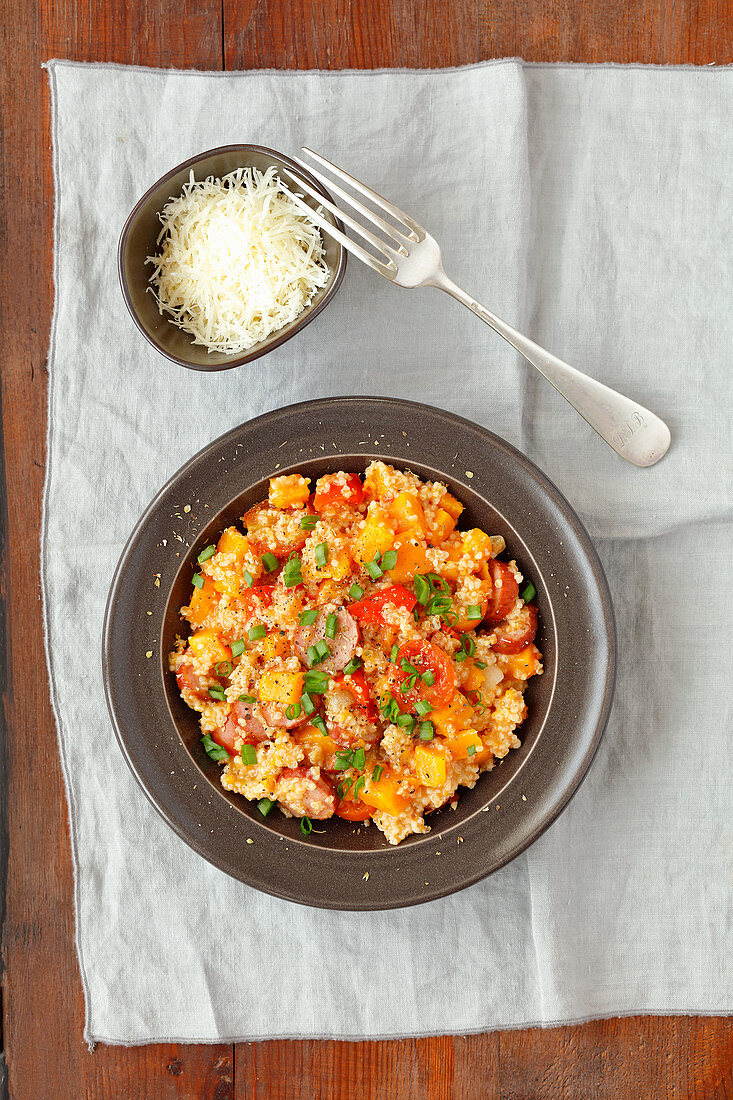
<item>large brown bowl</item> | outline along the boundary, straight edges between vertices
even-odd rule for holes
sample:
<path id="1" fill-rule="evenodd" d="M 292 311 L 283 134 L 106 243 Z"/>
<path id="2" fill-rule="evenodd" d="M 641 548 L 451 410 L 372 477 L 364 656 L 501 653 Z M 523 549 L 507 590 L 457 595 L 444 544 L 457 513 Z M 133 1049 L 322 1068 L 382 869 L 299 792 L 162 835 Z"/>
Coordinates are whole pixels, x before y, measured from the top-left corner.
<path id="1" fill-rule="evenodd" d="M 327 398 L 274 411 L 237 427 L 199 452 L 164 487 L 146 510 L 125 547 L 110 590 L 104 627 L 103 672 L 109 710 L 124 756 L 151 802 L 180 837 L 218 868 L 259 889 L 292 901 L 325 908 L 360 910 L 402 907 L 440 897 L 476 882 L 516 857 L 544 831 L 563 809 L 588 771 L 612 706 L 615 664 L 615 630 L 610 596 L 599 559 L 582 524 L 560 492 L 526 457 L 494 434 L 455 415 L 410 402 L 381 397 Z M 188 629 L 177 613 L 190 596 L 193 564 L 201 550 L 266 494 L 271 473 L 300 472 L 314 478 L 333 470 L 363 471 L 372 458 L 381 458 L 428 478 L 443 480 L 466 507 L 460 523 L 504 535 L 508 553 L 536 586 L 541 625 L 537 641 L 544 655 L 545 674 L 532 680 L 527 691 L 529 715 L 521 730 L 522 745 L 460 796 L 457 811 L 442 810 L 428 817 L 433 830 L 391 847 L 378 830 L 333 818 L 305 839 L 296 821 L 274 811 L 264 820 L 253 803 L 222 790 L 219 767 L 204 754 L 196 715 L 182 701 L 166 662 L 176 635 Z"/>
<path id="2" fill-rule="evenodd" d="M 221 371 L 249 363 L 277 347 L 292 337 L 319 314 L 334 296 L 342 281 L 346 266 L 346 251 L 329 235 L 323 234 L 325 257 L 330 275 L 325 286 L 317 291 L 309 305 L 292 323 L 281 328 L 246 352 L 233 355 L 209 352 L 160 312 L 149 281 L 153 267 L 145 259 L 158 253 L 157 239 L 161 229 L 159 215 L 168 200 L 180 194 L 192 171 L 197 181 L 212 176 L 218 178 L 240 167 L 254 167 L 263 172 L 273 164 L 284 182 L 283 169 L 289 169 L 300 174 L 320 193 L 330 199 L 330 193 L 305 169 L 285 155 L 265 147 L 248 144 L 237 144 L 206 151 L 178 165 L 156 182 L 140 199 L 128 217 L 122 231 L 118 247 L 118 271 L 123 297 L 132 318 L 141 333 L 157 351 L 181 366 L 200 371 Z M 324 208 L 322 215 L 341 230 L 343 225 Z M 319 204 L 311 196 L 303 195 L 306 204 L 315 208 Z"/>

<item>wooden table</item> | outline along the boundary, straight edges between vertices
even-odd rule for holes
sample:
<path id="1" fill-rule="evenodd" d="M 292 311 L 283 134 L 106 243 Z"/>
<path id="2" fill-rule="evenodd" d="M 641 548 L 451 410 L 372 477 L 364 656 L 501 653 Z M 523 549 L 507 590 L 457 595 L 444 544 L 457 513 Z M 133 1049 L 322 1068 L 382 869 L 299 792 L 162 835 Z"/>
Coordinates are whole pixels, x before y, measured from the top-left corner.
<path id="1" fill-rule="evenodd" d="M 3 1015 L 7 1094 L 17 1100 L 252 1098 L 299 1100 L 393 1100 L 575 1098 L 733 1097 L 733 1021 L 717 1018 L 632 1018 L 555 1029 L 500 1032 L 472 1037 L 365 1043 L 295 1041 L 211 1046 L 162 1045 L 134 1048 L 100 1046 L 91 1054 L 82 1041 L 83 1000 L 73 939 L 72 878 L 66 808 L 45 668 L 38 568 L 38 540 L 44 474 L 47 354 L 52 303 L 52 230 L 53 190 L 47 81 L 40 64 L 51 56 L 213 70 L 257 68 L 438 67 L 514 55 L 537 61 L 727 64 L 733 62 L 733 0 L 495 0 L 119 0 L 5 0 L 2 24 L 2 203 L 0 207 L 0 346 L 4 463 L 7 491 L 0 506 L 0 638 L 8 628 L 8 644 L 0 667 L 3 737 L 0 836 L 5 881 Z"/>

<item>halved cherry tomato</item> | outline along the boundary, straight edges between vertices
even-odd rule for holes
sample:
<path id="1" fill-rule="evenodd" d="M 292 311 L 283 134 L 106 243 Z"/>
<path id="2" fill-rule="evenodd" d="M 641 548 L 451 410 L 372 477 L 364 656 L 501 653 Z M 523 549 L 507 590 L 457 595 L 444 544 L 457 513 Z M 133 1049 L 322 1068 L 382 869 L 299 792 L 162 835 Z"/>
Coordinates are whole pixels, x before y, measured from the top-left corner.
<path id="1" fill-rule="evenodd" d="M 275 586 L 274 584 L 262 584 L 256 583 L 252 588 L 243 587 L 240 595 L 250 617 L 257 612 L 260 607 L 270 607 L 272 603 Z"/>
<path id="2" fill-rule="evenodd" d="M 394 692 L 398 704 L 409 710 L 421 699 L 426 699 L 435 707 L 440 707 L 451 699 L 456 689 L 456 675 L 450 659 L 444 651 L 426 640 L 408 642 L 400 648 L 396 657 L 398 683 Z M 412 688 L 403 691 L 403 687 L 413 674 L 401 667 L 402 660 L 410 664 L 421 674 L 431 672 L 435 682 L 431 685 L 426 684 L 419 676 Z"/>
<path id="3" fill-rule="evenodd" d="M 508 565 L 497 560 L 492 560 L 489 565 L 493 588 L 489 596 L 488 608 L 484 621 L 491 625 L 501 622 L 510 612 L 518 596 L 518 585 L 515 577 Z"/>
<path id="4" fill-rule="evenodd" d="M 378 714 L 378 710 L 369 686 L 366 681 L 363 669 L 358 669 L 347 676 L 340 674 L 334 678 L 334 684 L 343 686 L 354 697 L 354 704 L 356 708 L 364 711 L 366 718 L 370 721 L 376 721 Z"/>
<path id="5" fill-rule="evenodd" d="M 520 652 L 533 642 L 537 631 L 538 619 L 538 611 L 536 605 L 527 605 L 510 619 L 495 629 L 497 640 L 493 647 L 493 652 L 505 654 L 515 654 Z"/>
<path id="6" fill-rule="evenodd" d="M 379 625 L 384 625 L 382 614 L 385 604 L 389 603 L 409 611 L 413 610 L 417 602 L 416 595 L 400 583 L 381 590 L 373 595 L 348 605 L 348 610 L 355 619 L 362 624 Z"/>
<path id="7" fill-rule="evenodd" d="M 371 817 L 374 812 L 373 808 L 359 801 L 344 798 L 338 800 L 335 810 L 336 815 L 346 820 L 353 821 L 361 821 L 366 820 Z"/>
<path id="8" fill-rule="evenodd" d="M 317 513 L 333 511 L 345 505 L 356 509 L 364 500 L 363 485 L 357 473 L 346 474 L 345 482 L 340 475 L 327 475 L 318 479 L 316 490 L 313 500 L 313 507 Z"/>

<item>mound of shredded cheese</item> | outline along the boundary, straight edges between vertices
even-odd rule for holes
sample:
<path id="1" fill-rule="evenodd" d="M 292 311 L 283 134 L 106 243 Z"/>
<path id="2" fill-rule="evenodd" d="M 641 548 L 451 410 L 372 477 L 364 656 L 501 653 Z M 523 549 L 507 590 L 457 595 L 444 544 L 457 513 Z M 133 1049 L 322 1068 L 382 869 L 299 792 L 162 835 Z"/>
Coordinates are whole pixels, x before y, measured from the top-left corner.
<path id="1" fill-rule="evenodd" d="M 275 166 L 262 173 L 255 168 L 241 168 L 218 179 L 194 180 L 192 173 L 180 196 L 169 201 L 159 215 L 163 227 L 156 243 L 163 246 L 159 254 L 146 260 L 155 266 L 150 279 L 160 312 L 211 352 L 234 354 L 245 352 L 278 330 L 294 321 L 309 304 L 317 290 L 325 285 L 329 274 L 319 229 L 298 210 L 277 175 Z"/>

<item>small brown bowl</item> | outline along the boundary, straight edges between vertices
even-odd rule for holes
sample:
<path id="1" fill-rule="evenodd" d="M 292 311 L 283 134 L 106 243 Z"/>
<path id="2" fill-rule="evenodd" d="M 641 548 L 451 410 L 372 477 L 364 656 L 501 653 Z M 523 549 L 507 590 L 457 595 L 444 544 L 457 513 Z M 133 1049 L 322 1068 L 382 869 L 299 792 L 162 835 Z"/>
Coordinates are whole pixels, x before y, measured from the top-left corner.
<path id="1" fill-rule="evenodd" d="M 268 148 L 249 144 L 226 146 L 204 152 L 178 165 L 156 182 L 140 199 L 126 220 L 118 245 L 118 271 L 123 296 L 133 321 L 152 346 L 171 361 L 187 368 L 202 371 L 222 371 L 253 361 L 288 340 L 312 320 L 331 300 L 340 286 L 346 267 L 346 251 L 330 236 L 324 236 L 325 256 L 330 272 L 327 284 L 317 292 L 311 302 L 295 321 L 283 327 L 245 353 L 229 355 L 209 352 L 160 312 L 149 279 L 153 267 L 144 261 L 158 251 L 157 239 L 161 229 L 159 214 L 167 202 L 180 194 L 192 171 L 195 179 L 218 178 L 241 167 L 254 167 L 263 172 L 274 164 L 281 176 L 285 168 L 297 172 L 328 199 L 332 196 L 301 166 L 285 155 Z M 341 223 L 324 209 L 323 214 L 331 223 L 343 230 Z M 315 208 L 319 204 L 306 194 L 303 201 Z"/>

